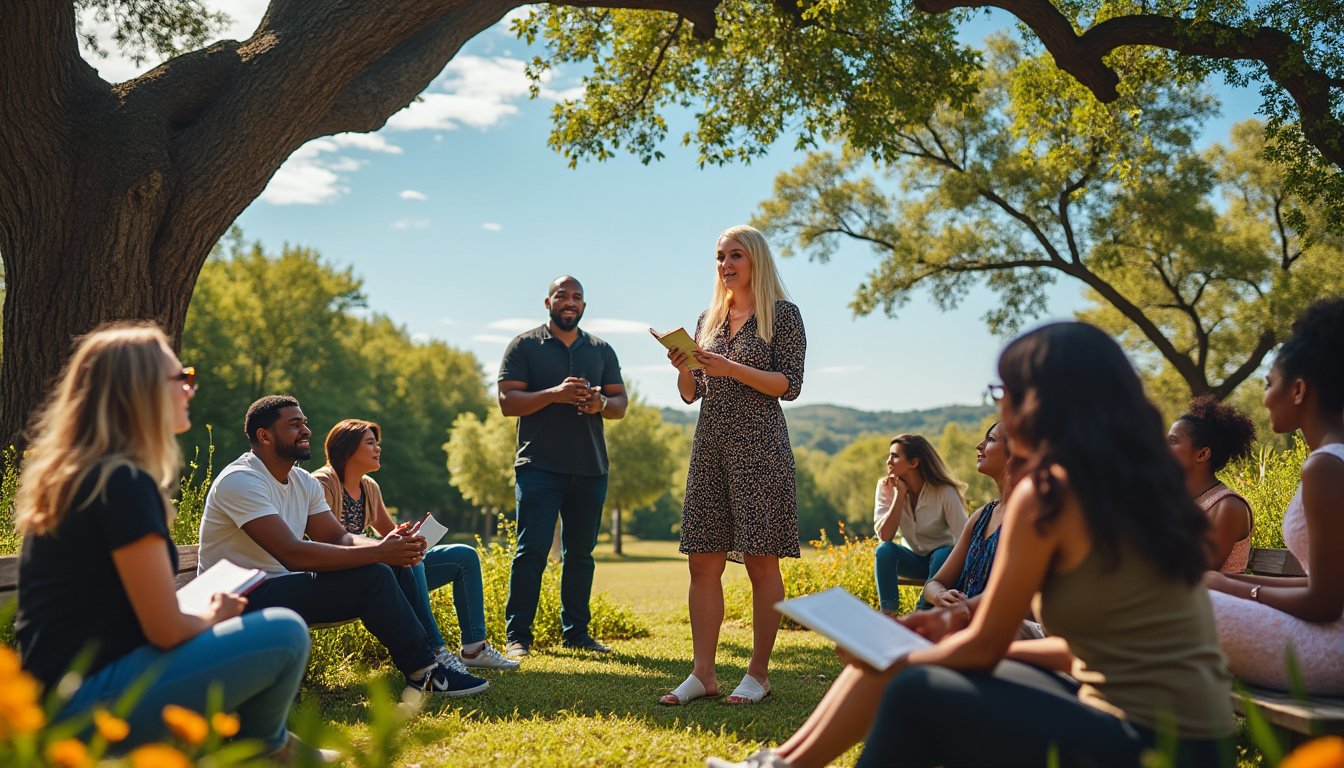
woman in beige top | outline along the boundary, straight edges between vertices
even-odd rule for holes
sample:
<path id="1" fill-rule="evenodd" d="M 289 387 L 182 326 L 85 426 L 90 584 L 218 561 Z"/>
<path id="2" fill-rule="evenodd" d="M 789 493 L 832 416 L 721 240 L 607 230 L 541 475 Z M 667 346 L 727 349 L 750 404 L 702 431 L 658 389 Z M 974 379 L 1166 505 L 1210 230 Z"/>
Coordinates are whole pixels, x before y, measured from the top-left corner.
<path id="1" fill-rule="evenodd" d="M 1169 448 L 1184 472 L 1187 491 L 1210 519 L 1210 550 L 1208 564 L 1210 569 L 1227 573 L 1241 573 L 1248 565 L 1253 518 L 1248 502 L 1221 482 L 1216 476 L 1230 461 L 1248 454 L 1255 438 L 1255 427 L 1249 418 L 1235 408 L 1207 395 L 1192 400 L 1188 410 L 1170 426 L 1167 437 Z"/>
<path id="2" fill-rule="evenodd" d="M 875 531 L 880 541 L 875 554 L 875 574 L 879 603 L 882 610 L 893 614 L 899 611 L 899 579 L 903 577 L 926 581 L 937 573 L 952 551 L 967 522 L 967 511 L 963 494 L 966 486 L 952 474 L 929 441 L 918 434 L 902 434 L 892 440 L 887 461 L 887 474 L 876 484 L 874 509 Z M 898 531 L 904 544 L 893 541 Z M 928 607 L 921 597 L 919 608 Z"/>

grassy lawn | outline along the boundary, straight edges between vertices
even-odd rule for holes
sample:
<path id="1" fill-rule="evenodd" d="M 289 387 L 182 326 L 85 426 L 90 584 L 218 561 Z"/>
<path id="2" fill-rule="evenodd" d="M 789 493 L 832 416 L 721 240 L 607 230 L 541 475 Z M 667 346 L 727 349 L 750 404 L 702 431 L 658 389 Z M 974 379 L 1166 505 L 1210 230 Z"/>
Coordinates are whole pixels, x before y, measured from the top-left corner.
<path id="1" fill-rule="evenodd" d="M 596 590 L 608 592 L 616 602 L 634 608 L 650 624 L 650 637 L 613 643 L 616 652 L 609 657 L 596 657 L 558 649 L 533 655 L 518 672 L 489 674 L 493 687 L 482 695 L 424 710 L 407 725 L 400 766 L 700 766 L 707 755 L 742 757 L 764 743 L 780 743 L 803 722 L 841 667 L 828 642 L 810 632 L 782 631 L 772 661 L 773 698 L 758 706 L 731 706 L 703 700 L 684 707 L 661 707 L 656 701 L 690 672 L 691 642 L 684 611 L 688 581 L 685 559 L 676 551 L 676 543 L 628 541 L 624 557 L 610 555 L 610 544 L 599 545 Z M 354 675 L 348 682 L 304 689 L 305 703 L 319 707 L 323 718 L 347 730 L 358 741 L 365 732 L 366 709 L 363 682 Z M 751 647 L 750 627 L 729 622 L 722 631 L 719 658 L 720 683 L 725 695 L 744 674 Z M 746 579 L 745 570 L 730 564 L 725 579 Z M 858 754 L 856 749 L 839 764 L 851 765 Z M 389 684 L 401 685 L 392 674 L 382 671 Z"/>

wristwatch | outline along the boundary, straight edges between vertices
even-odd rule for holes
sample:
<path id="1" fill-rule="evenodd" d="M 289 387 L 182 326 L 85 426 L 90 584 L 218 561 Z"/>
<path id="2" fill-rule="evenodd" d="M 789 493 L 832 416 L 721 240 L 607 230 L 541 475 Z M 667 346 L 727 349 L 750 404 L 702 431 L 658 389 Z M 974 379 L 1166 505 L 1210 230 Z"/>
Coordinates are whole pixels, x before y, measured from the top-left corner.
<path id="1" fill-rule="evenodd" d="M 1262 585 L 1258 584 L 1254 585 L 1250 591 L 1250 599 L 1256 602 L 1260 602 L 1259 601 L 1258 595 Z"/>
<path id="2" fill-rule="evenodd" d="M 609 398 L 606 395 L 599 392 L 599 396 L 601 403 L 601 407 L 598 412 L 599 413 L 603 412 L 607 406 Z"/>

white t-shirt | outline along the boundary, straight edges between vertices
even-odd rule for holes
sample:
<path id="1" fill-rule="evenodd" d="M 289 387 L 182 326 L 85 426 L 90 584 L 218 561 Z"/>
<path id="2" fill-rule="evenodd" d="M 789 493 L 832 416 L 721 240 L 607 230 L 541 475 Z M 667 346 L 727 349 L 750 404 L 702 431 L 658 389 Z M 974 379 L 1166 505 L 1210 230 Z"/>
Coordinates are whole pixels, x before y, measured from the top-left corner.
<path id="1" fill-rule="evenodd" d="M 198 573 L 204 571 L 221 559 L 226 559 L 243 568 L 256 568 L 272 574 L 284 574 L 290 571 L 242 530 L 243 524 L 268 515 L 278 515 L 297 537 L 303 537 L 309 516 L 328 512 L 329 508 L 319 482 L 304 470 L 296 466 L 291 470 L 286 483 L 277 482 L 259 457 L 249 450 L 221 471 L 208 492 L 201 522 Z"/>
<path id="2" fill-rule="evenodd" d="M 898 529 L 907 546 L 917 554 L 923 556 L 940 547 L 953 546 L 967 523 L 968 515 L 964 504 L 956 488 L 950 485 L 937 486 L 926 482 L 913 509 L 909 502 L 909 494 L 905 498 L 906 502 L 900 512 Z M 879 479 L 875 490 L 874 515 L 875 521 L 880 520 L 890 507 L 894 499 L 894 491 L 888 488 L 883 479 Z"/>

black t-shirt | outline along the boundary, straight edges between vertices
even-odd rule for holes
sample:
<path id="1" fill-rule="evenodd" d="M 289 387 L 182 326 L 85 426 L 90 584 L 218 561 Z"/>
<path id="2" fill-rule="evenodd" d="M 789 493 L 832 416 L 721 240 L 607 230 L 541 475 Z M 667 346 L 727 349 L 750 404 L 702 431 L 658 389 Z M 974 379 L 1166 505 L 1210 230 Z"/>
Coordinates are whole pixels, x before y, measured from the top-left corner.
<path id="1" fill-rule="evenodd" d="M 122 467 L 112 472 L 102 494 L 80 509 L 94 485 L 99 469 L 93 469 L 74 497 L 73 504 L 55 530 L 42 535 L 26 534 L 19 558 L 18 607 L 15 630 L 23 667 L 48 687 L 58 681 L 84 647 L 92 641 L 97 644 L 93 662 L 86 674 L 91 674 L 148 642 L 134 613 L 112 558 L 112 552 L 150 535 L 162 536 L 175 573 L 177 566 L 177 552 L 168 529 L 162 497 L 153 479 L 145 472 Z"/>
<path id="2" fill-rule="evenodd" d="M 590 385 L 623 385 L 616 353 L 606 342 L 580 330 L 578 337 L 570 347 L 551 334 L 546 324 L 514 338 L 506 350 L 498 377 L 498 381 L 520 381 L 526 383 L 525 391 L 536 392 L 561 384 L 565 378 L 572 376 L 586 379 Z M 609 472 L 601 414 L 581 414 L 575 406 L 556 403 L 518 419 L 518 445 L 515 466 L 528 465 L 551 472 L 584 476 L 600 476 Z"/>

